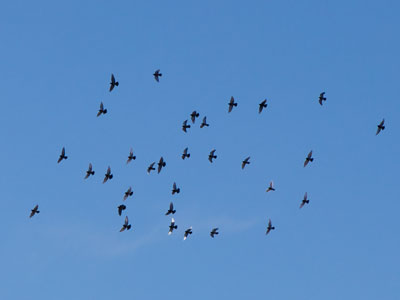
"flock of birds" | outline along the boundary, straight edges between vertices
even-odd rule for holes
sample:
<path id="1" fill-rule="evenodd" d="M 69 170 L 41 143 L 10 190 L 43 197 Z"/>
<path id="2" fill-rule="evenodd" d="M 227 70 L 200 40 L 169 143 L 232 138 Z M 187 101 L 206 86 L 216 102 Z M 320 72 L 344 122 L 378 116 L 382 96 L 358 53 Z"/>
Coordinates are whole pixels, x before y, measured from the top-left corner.
<path id="1" fill-rule="evenodd" d="M 109 165 L 104 176 L 103 184 L 114 178 Z M 233 108 L 239 106 L 232 95 L 228 104 L 228 113 L 232 112 Z M 111 80 L 109 89 L 110 93 L 114 88 L 119 86 L 119 82 L 115 78 L 113 74 L 111 74 Z M 162 169 L 167 166 L 162 156 L 157 164 L 157 173 L 161 173 Z M 171 235 L 178 227 L 175 222 L 174 218 L 172 218 L 169 227 L 168 235 Z M 126 216 L 120 232 L 131 229 L 131 225 L 129 222 L 128 216 Z M 313 151 L 311 150 L 306 157 L 304 163 L 304 167 L 314 160 L 313 156 Z M 95 174 L 95 172 L 91 163 L 90 162 L 84 180 Z M 63 147 L 57 162 L 59 163 L 64 160 L 69 159 L 66 155 L 65 147 Z M 96 117 L 98 117 L 107 113 L 107 109 L 103 108 L 105 107 L 102 101 Z M 216 148 L 209 152 L 208 159 L 211 164 L 214 159 L 218 159 L 216 154 L 215 156 Z M 385 120 L 383 119 L 377 126 L 376 136 L 385 128 Z M 193 111 L 190 115 L 191 123 L 195 124 L 196 119 L 200 116 L 197 111 Z M 261 113 L 267 106 L 267 99 L 264 99 L 259 105 L 258 112 Z M 126 162 L 128 164 L 137 158 L 133 153 L 132 147 Z M 123 199 L 124 201 L 134 194 L 131 186 L 125 193 Z M 300 209 L 310 201 L 306 192 L 300 204 Z M 266 230 L 266 234 L 275 229 L 270 218 L 269 218 Z M 171 202 L 168 210 L 165 215 L 173 215 L 176 211 L 172 202 Z M 188 120 L 185 120 L 182 125 L 182 130 L 186 133 L 191 126 L 188 122 Z M 40 213 L 38 204 L 32 209 L 29 217 L 31 218 L 36 214 Z M 326 101 L 325 92 L 319 94 L 318 102 L 322 106 L 324 101 Z M 184 231 L 184 241 L 192 234 L 192 227 L 190 227 Z M 158 68 L 153 75 L 155 79 L 158 83 L 162 74 Z M 191 157 L 189 152 L 188 154 L 188 148 L 185 148 L 181 157 L 184 160 Z M 180 193 L 180 189 L 177 186 L 175 181 L 172 188 L 172 195 Z M 147 173 L 149 173 L 156 170 L 155 166 L 156 162 L 152 162 L 147 169 Z M 244 169 L 246 165 L 250 164 L 250 156 L 242 161 L 241 169 Z M 122 204 L 118 206 L 118 214 L 121 216 L 127 205 Z M 210 126 L 208 125 L 206 116 L 204 116 L 200 125 L 201 128 Z M 212 228 L 210 235 L 213 239 L 218 233 L 219 228 Z M 266 192 L 275 191 L 274 184 L 272 180 L 267 188 Z"/>

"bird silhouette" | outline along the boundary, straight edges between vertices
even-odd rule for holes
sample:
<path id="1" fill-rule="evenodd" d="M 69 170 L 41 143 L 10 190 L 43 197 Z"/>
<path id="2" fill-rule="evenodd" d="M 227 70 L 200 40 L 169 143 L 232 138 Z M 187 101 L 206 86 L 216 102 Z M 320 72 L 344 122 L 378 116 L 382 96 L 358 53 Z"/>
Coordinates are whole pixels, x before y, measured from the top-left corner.
<path id="1" fill-rule="evenodd" d="M 192 227 L 189 228 L 185 231 L 183 240 L 186 240 L 188 236 L 192 234 Z"/>
<path id="2" fill-rule="evenodd" d="M 230 113 L 235 105 L 236 108 L 237 104 L 237 103 L 234 102 L 234 97 L 232 96 L 229 103 L 228 102 L 228 106 L 229 104 L 228 113 Z"/>
<path id="3" fill-rule="evenodd" d="M 382 130 L 386 129 L 385 128 L 384 124 L 385 122 L 384 118 L 379 125 L 376 126 L 378 127 L 377 130 L 376 135 L 378 135 L 381 131 Z"/>
<path id="4" fill-rule="evenodd" d="M 174 207 L 172 202 L 171 201 L 169 208 L 169 209 L 166 213 L 165 215 L 174 214 L 175 214 L 176 210 L 174 210 Z"/>
<path id="5" fill-rule="evenodd" d="M 160 73 L 160 69 L 157 69 L 153 75 L 156 81 L 159 82 L 159 77 L 162 77 L 162 73 Z"/>
<path id="6" fill-rule="evenodd" d="M 86 176 L 83 178 L 86 179 L 91 175 L 94 175 L 95 173 L 95 171 L 93 171 L 92 165 L 90 162 L 89 165 L 87 172 L 86 170 Z"/>
<path id="7" fill-rule="evenodd" d="M 166 162 L 164 161 L 163 157 L 161 157 L 158 163 L 158 168 L 157 170 L 159 174 L 161 172 L 162 168 L 166 166 Z"/>
<path id="8" fill-rule="evenodd" d="M 177 188 L 177 186 L 175 182 L 173 184 L 172 195 L 176 194 L 175 193 L 179 194 L 180 192 L 180 188 Z"/>
<path id="9" fill-rule="evenodd" d="M 210 235 L 213 239 L 214 237 L 214 236 L 219 234 L 218 229 L 219 228 L 213 228 L 211 232 L 210 231 Z"/>
<path id="10" fill-rule="evenodd" d="M 60 163 L 64 158 L 65 160 L 68 159 L 68 156 L 65 155 L 65 147 L 63 147 L 61 153 L 60 157 L 59 155 L 58 163 Z"/>
<path id="11" fill-rule="evenodd" d="M 271 230 L 275 230 L 275 226 L 274 228 L 272 225 L 271 219 L 269 219 L 268 225 L 266 233 L 266 236 Z"/>
<path id="12" fill-rule="evenodd" d="M 98 118 L 101 114 L 105 114 L 107 113 L 107 109 L 104 109 L 104 106 L 102 101 L 100 104 L 100 109 L 98 111 L 97 116 Z"/>
<path id="13" fill-rule="evenodd" d="M 309 203 L 309 199 L 307 199 L 307 192 L 306 192 L 302 201 L 300 205 L 300 210 L 304 205 Z"/>
<path id="14" fill-rule="evenodd" d="M 213 149 L 209 154 L 208 159 L 212 164 L 214 158 L 215 159 L 218 157 L 215 155 L 215 151 L 217 150 Z"/>
<path id="15" fill-rule="evenodd" d="M 149 175 L 151 171 L 156 169 L 154 167 L 155 163 L 154 161 L 153 163 L 151 163 L 149 167 L 147 168 L 147 172 Z"/>
<path id="16" fill-rule="evenodd" d="M 321 92 L 323 93 L 320 93 L 319 99 L 319 103 L 322 107 L 323 103 L 323 101 L 326 101 L 327 99 L 325 96 L 324 98 L 325 92 Z"/>
<path id="17" fill-rule="evenodd" d="M 310 151 L 306 158 L 304 163 L 304 167 L 308 165 L 307 164 L 310 162 L 313 162 L 314 158 L 312 158 L 312 152 L 314 151 Z"/>
<path id="18" fill-rule="evenodd" d="M 193 111 L 190 116 L 191 116 L 191 120 L 193 124 L 195 123 L 195 119 L 199 117 L 199 113 L 195 111 Z"/>
<path id="19" fill-rule="evenodd" d="M 122 213 L 122 211 L 126 209 L 126 206 L 122 204 L 118 206 L 118 213 L 120 217 Z"/>
<path id="20" fill-rule="evenodd" d="M 116 81 L 114 76 L 115 75 L 111 74 L 111 79 L 109 91 L 111 92 L 114 88 L 115 86 L 119 86 L 119 82 Z"/>
<path id="21" fill-rule="evenodd" d="M 248 164 L 250 164 L 249 159 L 251 158 L 249 157 L 245 158 L 242 162 L 242 169 L 244 169 L 244 167 Z"/>
<path id="22" fill-rule="evenodd" d="M 267 100 L 268 99 L 264 99 L 259 105 L 259 111 L 258 109 L 259 113 L 261 113 L 263 109 L 267 107 L 267 102 L 266 104 Z"/>
<path id="23" fill-rule="evenodd" d="M 126 215 L 124 223 L 121 229 L 120 228 L 120 232 L 122 232 L 126 229 L 127 230 L 131 229 L 131 224 L 130 226 L 128 218 Z"/>
<path id="24" fill-rule="evenodd" d="M 111 173 L 111 169 L 109 165 L 103 181 L 103 184 L 109 180 L 111 180 L 113 178 L 113 174 Z"/>
<path id="25" fill-rule="evenodd" d="M 128 197 L 133 195 L 132 187 L 129 187 L 129 188 L 124 194 L 123 200 L 125 201 Z"/>
<path id="26" fill-rule="evenodd" d="M 271 181 L 268 188 L 267 188 L 266 192 L 273 191 L 275 191 L 275 189 L 273 185 L 274 185 L 273 182 L 274 181 Z"/>
<path id="27" fill-rule="evenodd" d="M 31 218 L 36 214 L 40 213 L 40 211 L 38 209 L 39 206 L 37 204 L 31 211 L 29 218 L 30 217 Z"/>
<path id="28" fill-rule="evenodd" d="M 178 227 L 179 226 L 175 225 L 175 221 L 173 217 L 171 220 L 171 222 L 169 226 L 169 230 L 168 235 L 171 235 L 174 229 L 177 229 Z"/>
<path id="29" fill-rule="evenodd" d="M 186 134 L 188 128 L 192 127 L 191 126 L 187 124 L 187 120 L 186 120 L 183 122 L 182 129 Z"/>
<path id="30" fill-rule="evenodd" d="M 190 153 L 188 153 L 188 147 L 186 147 L 183 152 L 182 157 L 183 161 L 185 158 L 190 158 Z"/>
<path id="31" fill-rule="evenodd" d="M 202 128 L 206 126 L 208 127 L 209 125 L 207 122 L 206 117 L 207 116 L 203 117 L 202 124 L 201 122 L 200 128 Z"/>
<path id="32" fill-rule="evenodd" d="M 134 149 L 130 148 L 130 151 L 127 162 L 126 162 L 127 164 L 131 162 L 131 161 L 136 159 L 136 156 L 133 155 L 133 150 Z"/>

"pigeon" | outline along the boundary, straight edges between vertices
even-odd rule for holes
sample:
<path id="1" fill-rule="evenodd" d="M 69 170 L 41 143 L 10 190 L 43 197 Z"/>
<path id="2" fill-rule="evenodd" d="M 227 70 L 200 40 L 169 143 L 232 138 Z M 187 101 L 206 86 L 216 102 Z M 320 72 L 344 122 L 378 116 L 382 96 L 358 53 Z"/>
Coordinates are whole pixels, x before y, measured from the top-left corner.
<path id="1" fill-rule="evenodd" d="M 242 169 L 244 169 L 244 168 L 247 164 L 251 164 L 250 163 L 249 161 L 250 157 L 246 157 L 248 158 L 244 158 L 246 159 L 242 161 Z"/>
<path id="2" fill-rule="evenodd" d="M 191 126 L 187 124 L 187 120 L 186 120 L 183 122 L 182 129 L 184 132 L 187 132 L 187 129 L 191 127 Z"/>
<path id="3" fill-rule="evenodd" d="M 189 228 L 185 231 L 183 240 L 186 240 L 189 234 L 190 236 L 192 233 L 192 227 Z"/>
<path id="4" fill-rule="evenodd" d="M 171 220 L 171 224 L 169 226 L 169 230 L 168 235 L 171 235 L 174 229 L 177 229 L 178 227 L 179 226 L 175 225 L 175 221 L 173 217 Z"/>
<path id="5" fill-rule="evenodd" d="M 122 213 L 122 211 L 126 209 L 126 206 L 122 204 L 118 206 L 118 213 L 120 217 Z"/>
<path id="6" fill-rule="evenodd" d="M 273 186 L 273 181 L 271 181 L 269 186 L 266 191 L 267 192 L 271 191 L 275 191 L 275 188 Z"/>
<path id="7" fill-rule="evenodd" d="M 211 232 L 210 231 L 210 235 L 213 239 L 215 237 L 213 236 L 220 234 L 218 232 L 218 228 L 213 228 Z"/>
<path id="8" fill-rule="evenodd" d="M 272 226 L 272 223 L 270 218 L 269 220 L 267 229 L 266 234 L 267 235 L 270 231 L 275 229 L 276 228 Z"/>
<path id="9" fill-rule="evenodd" d="M 130 151 L 127 162 L 126 162 L 127 164 L 131 162 L 131 161 L 136 159 L 136 156 L 133 155 L 133 150 L 134 149 L 130 148 Z"/>
<path id="10" fill-rule="evenodd" d="M 130 226 L 128 218 L 126 215 L 125 220 L 123 226 L 120 230 L 120 232 L 122 232 L 126 229 L 127 230 L 131 229 L 131 224 Z"/>
<path id="11" fill-rule="evenodd" d="M 264 99 L 259 105 L 259 113 L 261 113 L 263 109 L 267 107 L 267 102 L 266 104 L 267 100 L 268 99 Z"/>
<path id="12" fill-rule="evenodd" d="M 377 125 L 378 128 L 376 134 L 377 136 L 380 132 L 380 131 L 385 129 L 384 122 L 386 121 L 383 119 L 379 125 Z"/>
<path id="13" fill-rule="evenodd" d="M 149 175 L 151 171 L 156 169 L 154 167 L 155 163 L 154 161 L 153 163 L 151 163 L 149 167 L 147 168 L 147 172 Z"/>
<path id="14" fill-rule="evenodd" d="M 60 157 L 59 155 L 58 163 L 60 163 L 64 158 L 65 160 L 69 157 L 67 156 L 65 156 L 65 147 L 63 147 L 62 150 Z"/>
<path id="15" fill-rule="evenodd" d="M 326 101 L 327 99 L 325 96 L 324 98 L 325 92 L 321 92 L 323 93 L 320 93 L 319 99 L 319 103 L 322 107 L 323 103 L 323 101 Z"/>
<path id="16" fill-rule="evenodd" d="M 182 155 L 182 159 L 184 160 L 186 158 L 190 158 L 190 153 L 188 153 L 188 148 L 185 148 Z"/>
<path id="17" fill-rule="evenodd" d="M 300 206 L 300 210 L 304 205 L 309 203 L 309 199 L 307 199 L 307 192 L 306 192 Z"/>
<path id="18" fill-rule="evenodd" d="M 191 116 L 191 120 L 194 125 L 195 121 L 195 120 L 198 116 L 199 118 L 199 113 L 195 111 L 193 111 L 190 116 Z"/>
<path id="19" fill-rule="evenodd" d="M 212 163 L 214 158 L 215 159 L 218 157 L 215 155 L 214 154 L 216 150 L 214 148 L 210 153 L 208 157 L 208 160 Z"/>
<path id="20" fill-rule="evenodd" d="M 172 202 L 171 201 L 169 208 L 169 209 L 166 213 L 165 215 L 174 214 L 175 214 L 176 210 L 174 210 L 174 207 Z"/>
<path id="21" fill-rule="evenodd" d="M 202 127 L 207 126 L 208 128 L 209 124 L 207 122 L 206 117 L 206 115 L 203 119 L 202 124 L 201 122 L 200 128 L 204 128 Z"/>
<path id="22" fill-rule="evenodd" d="M 113 177 L 112 173 L 111 175 L 111 169 L 109 165 L 103 181 L 103 184 L 109 180 L 110 178 L 110 181 Z"/>
<path id="23" fill-rule="evenodd" d="M 97 116 L 98 118 L 101 114 L 105 114 L 107 113 L 107 109 L 104 109 L 104 106 L 102 101 L 100 104 L 100 109 L 98 111 Z"/>
<path id="24" fill-rule="evenodd" d="M 159 82 L 159 77 L 162 77 L 162 73 L 160 73 L 160 69 L 157 69 L 153 75 L 156 81 Z"/>
<path id="25" fill-rule="evenodd" d="M 36 205 L 31 211 L 29 218 L 30 217 L 31 218 L 36 214 L 40 213 L 40 211 L 38 209 L 38 205 Z"/>
<path id="26" fill-rule="evenodd" d="M 304 163 L 304 167 L 307 166 L 308 163 L 313 161 L 315 159 L 313 158 L 312 157 L 312 151 L 310 151 L 306 158 Z"/>
<path id="27" fill-rule="evenodd" d="M 163 157 L 161 157 L 158 163 L 158 168 L 157 170 L 159 174 L 161 170 L 161 169 L 166 166 L 166 162 L 164 161 Z"/>
<path id="28" fill-rule="evenodd" d="M 91 175 L 94 175 L 95 173 L 96 172 L 92 170 L 92 165 L 90 162 L 89 165 L 87 172 L 86 170 L 86 176 L 83 178 L 86 179 Z"/>
<path id="29" fill-rule="evenodd" d="M 230 113 L 235 105 L 236 108 L 237 104 L 237 103 L 234 102 L 234 97 L 232 96 L 229 103 L 228 102 L 228 106 L 229 104 L 228 113 Z"/>
<path id="30" fill-rule="evenodd" d="M 114 88 L 115 86 L 119 86 L 119 82 L 116 81 L 114 76 L 115 75 L 111 74 L 111 79 L 109 91 L 111 92 Z"/>
<path id="31" fill-rule="evenodd" d="M 173 184 L 172 195 L 176 194 L 175 193 L 179 194 L 180 192 L 180 188 L 177 188 L 175 181 Z"/>
<path id="32" fill-rule="evenodd" d="M 133 195 L 132 187 L 128 187 L 130 188 L 125 192 L 123 199 L 125 201 L 128 197 Z"/>

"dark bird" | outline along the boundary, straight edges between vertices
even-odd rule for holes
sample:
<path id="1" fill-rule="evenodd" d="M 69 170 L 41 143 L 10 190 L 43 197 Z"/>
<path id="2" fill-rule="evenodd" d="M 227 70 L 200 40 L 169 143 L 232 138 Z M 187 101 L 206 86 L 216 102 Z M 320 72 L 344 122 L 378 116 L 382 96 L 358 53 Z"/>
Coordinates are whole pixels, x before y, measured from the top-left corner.
<path id="1" fill-rule="evenodd" d="M 157 69 L 153 75 L 156 81 L 159 82 L 159 77 L 162 77 L 162 73 L 160 73 L 160 69 Z"/>
<path id="2" fill-rule="evenodd" d="M 126 209 L 126 206 L 122 204 L 118 206 L 118 213 L 120 217 L 122 213 L 122 211 Z"/>
<path id="3" fill-rule="evenodd" d="M 114 88 L 115 86 L 119 86 L 119 82 L 116 81 L 114 76 L 115 75 L 111 74 L 111 79 L 109 91 L 111 92 Z"/>
<path id="4" fill-rule="evenodd" d="M 237 104 L 237 103 L 234 102 L 234 97 L 232 96 L 229 103 L 228 102 L 228 106 L 229 104 L 228 113 L 230 113 L 235 105 L 236 108 Z"/>
<path id="5" fill-rule="evenodd" d="M 184 160 L 186 158 L 190 158 L 190 153 L 188 153 L 188 148 L 185 148 L 182 155 L 182 159 Z"/>
<path id="6" fill-rule="evenodd" d="M 134 149 L 130 148 L 130 151 L 127 162 L 126 162 L 127 164 L 133 160 L 137 159 L 135 158 L 137 157 L 133 155 L 133 150 Z"/>
<path id="7" fill-rule="evenodd" d="M 161 157 L 158 163 L 158 168 L 157 170 L 159 174 L 161 170 L 161 169 L 166 166 L 166 162 L 164 161 L 163 157 Z"/>
<path id="8" fill-rule="evenodd" d="M 151 163 L 149 167 L 147 168 L 147 172 L 149 175 L 151 171 L 156 169 L 154 167 L 155 163 L 154 161 L 153 163 Z"/>
<path id="9" fill-rule="evenodd" d="M 192 226 L 185 231 L 183 240 L 186 240 L 189 234 L 190 236 L 192 233 Z"/>
<path id="10" fill-rule="evenodd" d="M 195 119 L 199 117 L 199 113 L 195 111 L 193 111 L 190 116 L 191 116 L 191 120 L 193 124 L 195 123 Z"/>
<path id="11" fill-rule="evenodd" d="M 319 99 L 319 103 L 322 107 L 323 103 L 323 101 L 326 101 L 327 99 L 325 96 L 324 98 L 325 92 L 321 92 L 323 93 L 320 93 Z"/>
<path id="12" fill-rule="evenodd" d="M 176 193 L 180 193 L 180 188 L 177 188 L 177 186 L 175 182 L 173 184 L 172 195 L 174 195 Z"/>
<path id="13" fill-rule="evenodd" d="M 267 192 L 271 191 L 275 191 L 275 188 L 273 186 L 273 181 L 271 181 L 269 186 L 266 191 Z"/>
<path id="14" fill-rule="evenodd" d="M 104 106 L 102 101 L 100 104 L 100 109 L 98 111 L 97 116 L 98 118 L 101 114 L 105 114 L 107 113 L 107 109 L 104 109 Z"/>
<path id="15" fill-rule="evenodd" d="M 263 109 L 267 107 L 267 102 L 266 104 L 267 100 L 268 99 L 264 99 L 259 105 L 259 113 L 261 113 Z"/>
<path id="16" fill-rule="evenodd" d="M 106 173 L 105 176 L 105 177 L 103 181 L 103 184 L 109 180 L 110 178 L 110 181 L 113 177 L 113 174 L 111 174 L 111 169 L 109 165 Z"/>
<path id="17" fill-rule="evenodd" d="M 34 216 L 36 214 L 40 213 L 40 211 L 38 209 L 38 205 L 37 205 L 31 210 L 30 217 L 30 218 Z"/>
<path id="18" fill-rule="evenodd" d="M 63 147 L 61 153 L 60 157 L 59 155 L 58 163 L 60 163 L 64 158 L 65 160 L 69 157 L 65 155 L 65 147 Z"/>
<path id="19" fill-rule="evenodd" d="M 131 229 L 131 224 L 130 226 L 128 218 L 126 215 L 125 220 L 123 226 L 120 230 L 120 232 L 124 231 L 125 229 L 127 230 Z"/>
<path id="20" fill-rule="evenodd" d="M 213 228 L 211 232 L 210 231 L 210 235 L 213 239 L 215 237 L 213 236 L 220 234 L 218 232 L 218 228 Z"/>
<path id="21" fill-rule="evenodd" d="M 178 227 L 179 226 L 175 225 L 175 221 L 173 217 L 171 220 L 171 224 L 169 226 L 169 230 L 168 235 L 171 235 L 174 229 L 177 229 Z"/>
<path id="22" fill-rule="evenodd" d="M 208 128 L 209 124 L 207 122 L 206 117 L 207 116 L 205 116 L 202 121 L 201 126 L 200 124 L 200 128 L 204 128 L 202 127 L 207 126 Z"/>
<path id="23" fill-rule="evenodd" d="M 182 129 L 184 132 L 187 132 L 187 129 L 191 127 L 191 126 L 187 124 L 187 120 L 186 120 L 183 122 Z"/>
<path id="24" fill-rule="evenodd" d="M 307 199 L 307 192 L 306 192 L 300 206 L 300 210 L 304 205 L 309 203 L 309 199 Z"/>
<path id="25" fill-rule="evenodd" d="M 218 157 L 215 155 L 214 154 L 216 150 L 214 148 L 210 153 L 208 157 L 208 160 L 212 163 L 214 158 L 215 159 Z"/>
<path id="26" fill-rule="evenodd" d="M 272 225 L 271 219 L 269 219 L 268 225 L 266 233 L 266 236 L 271 230 L 275 230 L 275 226 L 274 228 Z"/>
<path id="27" fill-rule="evenodd" d="M 89 165 L 87 172 L 86 170 L 86 176 L 83 178 L 86 179 L 91 175 L 94 175 L 95 173 L 95 171 L 93 171 L 92 166 L 92 165 L 90 162 Z"/>
<path id="28" fill-rule="evenodd" d="M 251 158 L 249 157 L 245 158 L 242 162 L 242 169 L 244 169 L 244 167 L 248 164 L 250 164 L 249 159 Z"/>
<path id="29" fill-rule="evenodd" d="M 123 199 L 125 201 L 128 197 L 133 195 L 132 187 L 128 187 L 130 188 L 125 192 Z"/>
<path id="30" fill-rule="evenodd" d="M 376 126 L 378 127 L 377 130 L 376 134 L 377 136 L 380 132 L 380 131 L 385 129 L 384 122 L 386 121 L 383 119 L 379 125 Z"/>
<path id="31" fill-rule="evenodd" d="M 169 209 L 166 213 L 165 215 L 174 214 L 175 214 L 176 210 L 174 210 L 174 207 L 172 202 L 171 201 L 169 208 Z"/>
<path id="32" fill-rule="evenodd" d="M 310 151 L 306 158 L 304 163 L 304 167 L 307 166 L 308 163 L 313 161 L 315 159 L 313 158 L 312 157 L 312 151 Z"/>

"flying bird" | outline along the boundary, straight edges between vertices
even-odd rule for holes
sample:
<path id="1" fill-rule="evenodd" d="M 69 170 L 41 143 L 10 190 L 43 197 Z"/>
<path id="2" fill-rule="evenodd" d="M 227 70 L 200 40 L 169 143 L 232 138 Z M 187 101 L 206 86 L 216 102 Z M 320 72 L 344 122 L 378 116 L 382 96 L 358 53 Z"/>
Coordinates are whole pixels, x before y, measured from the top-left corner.
<path id="1" fill-rule="evenodd" d="M 211 232 L 210 231 L 210 235 L 213 239 L 214 237 L 214 236 L 219 234 L 218 229 L 219 228 L 213 228 Z"/>
<path id="2" fill-rule="evenodd" d="M 111 180 L 113 178 L 113 174 L 111 173 L 111 169 L 109 165 L 103 181 L 103 184 L 109 180 Z"/>
<path id="3" fill-rule="evenodd" d="M 191 120 L 194 125 L 195 121 L 195 120 L 198 116 L 199 118 L 199 113 L 195 111 L 193 111 L 190 116 L 191 116 Z"/>
<path id="4" fill-rule="evenodd" d="M 304 163 L 304 167 L 307 166 L 308 163 L 313 161 L 315 159 L 313 158 L 312 157 L 312 151 L 310 151 L 306 158 Z"/>
<path id="5" fill-rule="evenodd" d="M 192 233 L 192 226 L 185 231 L 183 240 L 186 240 L 189 234 L 190 236 Z"/>
<path id="6" fill-rule="evenodd" d="M 169 226 L 169 230 L 168 235 L 171 235 L 174 229 L 177 229 L 178 227 L 179 226 L 175 225 L 175 221 L 173 217 L 171 220 L 171 224 Z"/>
<path id="7" fill-rule="evenodd" d="M 126 206 L 122 204 L 118 206 L 118 213 L 120 217 L 122 213 L 122 211 L 126 209 Z"/>
<path id="8" fill-rule="evenodd" d="M 126 215 L 125 220 L 123 226 L 120 230 L 120 232 L 124 231 L 125 229 L 127 230 L 131 229 L 131 224 L 130 226 L 128 218 Z"/>
<path id="9" fill-rule="evenodd" d="M 159 82 L 159 77 L 162 77 L 162 73 L 160 73 L 160 69 L 157 69 L 153 75 L 156 81 Z"/>
<path id="10" fill-rule="evenodd" d="M 188 148 L 186 147 L 183 152 L 182 157 L 183 161 L 185 158 L 190 158 L 190 153 L 188 153 Z"/>
<path id="11" fill-rule="evenodd" d="M 206 117 L 207 116 L 205 116 L 202 121 L 201 126 L 200 124 L 200 128 L 202 128 L 206 126 L 208 127 L 209 125 L 207 122 Z"/>
<path id="12" fill-rule="evenodd" d="M 177 186 L 175 182 L 173 184 L 172 195 L 176 194 L 175 193 L 179 194 L 180 192 L 180 188 L 177 188 Z"/>
<path id="13" fill-rule="evenodd" d="M 271 219 L 269 219 L 268 225 L 266 233 L 266 236 L 271 230 L 275 230 L 275 226 L 274 228 L 272 225 Z"/>
<path id="14" fill-rule="evenodd" d="M 184 132 L 187 132 L 187 129 L 191 127 L 191 126 L 187 124 L 187 120 L 186 120 L 183 122 L 182 129 Z"/>
<path id="15" fill-rule="evenodd" d="M 130 188 L 125 192 L 123 199 L 125 201 L 128 197 L 133 195 L 132 187 L 128 187 Z"/>
<path id="16" fill-rule="evenodd" d="M 174 210 L 174 207 L 172 202 L 171 201 L 169 208 L 169 209 L 166 213 L 165 215 L 174 214 L 175 214 L 176 210 Z"/>
<path id="17" fill-rule="evenodd" d="M 40 213 L 40 211 L 38 209 L 38 205 L 36 205 L 31 211 L 29 218 L 30 217 L 31 218 L 36 214 Z"/>
<path id="18" fill-rule="evenodd" d="M 116 81 L 114 76 L 115 75 L 111 74 L 111 79 L 109 91 L 111 92 L 114 88 L 115 86 L 119 86 L 119 82 Z"/>
<path id="19" fill-rule="evenodd" d="M 249 159 L 251 158 L 249 157 L 245 158 L 242 162 L 242 169 L 244 169 L 244 167 L 248 164 L 250 164 Z"/>
<path id="20" fill-rule="evenodd" d="M 214 148 L 210 153 L 208 157 L 208 160 L 212 163 L 214 158 L 215 159 L 218 157 L 215 155 L 214 154 L 216 150 Z"/>
<path id="21" fill-rule="evenodd" d="M 237 104 L 237 103 L 234 102 L 234 97 L 232 96 L 229 103 L 228 102 L 228 106 L 229 104 L 228 113 L 230 113 L 235 105 L 236 108 Z"/>
<path id="22" fill-rule="evenodd" d="M 133 155 L 133 150 L 134 149 L 130 148 L 130 151 L 127 162 L 126 162 L 127 164 L 131 162 L 131 161 L 136 159 L 136 156 Z"/>
<path id="23" fill-rule="evenodd" d="M 306 192 L 300 206 L 300 210 L 304 205 L 309 203 L 309 199 L 307 199 L 307 192 Z"/>
<path id="24" fill-rule="evenodd" d="M 69 157 L 65 155 L 65 147 L 63 147 L 61 153 L 60 157 L 59 155 L 58 163 L 60 163 L 64 158 L 65 160 Z"/>
<path id="25" fill-rule="evenodd" d="M 268 99 L 264 99 L 259 105 L 259 113 L 261 113 L 263 109 L 267 107 L 267 102 L 266 104 L 267 100 Z"/>
<path id="26" fill-rule="evenodd" d="M 166 162 L 164 161 L 163 157 L 161 157 L 158 163 L 158 173 L 160 173 L 161 169 L 166 166 Z"/>
<path id="27" fill-rule="evenodd" d="M 275 191 L 275 188 L 273 186 L 273 181 L 271 181 L 269 186 L 266 191 L 267 192 L 271 191 Z"/>
<path id="28" fill-rule="evenodd" d="M 151 163 L 149 167 L 147 168 L 147 172 L 149 175 L 151 171 L 156 169 L 154 167 L 155 163 L 154 161 L 153 163 Z"/>
<path id="29" fill-rule="evenodd" d="M 323 103 L 323 101 L 326 101 L 327 99 L 325 96 L 324 98 L 325 92 L 321 92 L 323 93 L 320 93 L 319 99 L 319 103 L 322 107 Z"/>
<path id="30" fill-rule="evenodd" d="M 384 124 L 385 120 L 383 119 L 379 125 L 376 126 L 378 127 L 377 130 L 376 135 L 378 135 L 381 131 L 382 130 L 386 129 L 385 128 Z"/>
<path id="31" fill-rule="evenodd" d="M 100 104 L 100 109 L 98 111 L 97 116 L 98 118 L 101 114 L 105 114 L 107 113 L 107 109 L 104 109 L 104 106 L 102 101 Z"/>
<path id="32" fill-rule="evenodd" d="M 86 176 L 83 178 L 86 179 L 91 175 L 94 175 L 95 173 L 95 171 L 93 171 L 92 166 L 92 165 L 90 162 L 89 165 L 87 172 L 86 170 Z"/>

